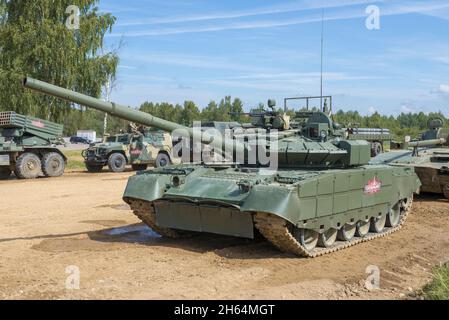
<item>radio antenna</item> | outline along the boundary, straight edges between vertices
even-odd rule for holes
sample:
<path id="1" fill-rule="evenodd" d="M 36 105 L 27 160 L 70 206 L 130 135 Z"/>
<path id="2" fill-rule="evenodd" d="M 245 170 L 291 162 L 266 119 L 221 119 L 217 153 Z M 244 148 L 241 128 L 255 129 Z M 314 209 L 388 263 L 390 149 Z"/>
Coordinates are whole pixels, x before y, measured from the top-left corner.
<path id="1" fill-rule="evenodd" d="M 320 107 L 322 111 L 323 109 L 323 65 L 324 39 L 324 7 L 322 10 L 322 16 L 321 35 L 321 63 L 320 82 L 321 82 L 320 87 Z"/>

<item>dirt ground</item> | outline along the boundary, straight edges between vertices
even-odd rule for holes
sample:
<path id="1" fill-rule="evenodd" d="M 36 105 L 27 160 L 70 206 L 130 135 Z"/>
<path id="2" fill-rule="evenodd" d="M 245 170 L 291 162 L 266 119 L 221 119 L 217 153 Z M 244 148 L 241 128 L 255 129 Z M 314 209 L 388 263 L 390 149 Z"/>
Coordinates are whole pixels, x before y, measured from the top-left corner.
<path id="1" fill-rule="evenodd" d="M 449 202 L 430 196 L 418 197 L 405 228 L 389 237 L 376 240 L 316 259 L 302 259 L 281 253 L 261 239 L 253 241 L 212 235 L 202 235 L 186 240 L 163 239 L 146 227 L 141 225 L 120 198 L 131 172 L 119 174 L 106 173 L 92 174 L 72 172 L 60 178 L 29 181 L 0 181 L 0 299 L 7 299 L 264 299 L 402 299 L 414 297 L 414 293 L 430 280 L 432 267 L 449 260 Z M 380 271 L 380 288 L 370 291 L 365 288 L 368 266 L 377 266 Z M 74 278 L 78 269 L 80 277 L 78 290 Z"/>

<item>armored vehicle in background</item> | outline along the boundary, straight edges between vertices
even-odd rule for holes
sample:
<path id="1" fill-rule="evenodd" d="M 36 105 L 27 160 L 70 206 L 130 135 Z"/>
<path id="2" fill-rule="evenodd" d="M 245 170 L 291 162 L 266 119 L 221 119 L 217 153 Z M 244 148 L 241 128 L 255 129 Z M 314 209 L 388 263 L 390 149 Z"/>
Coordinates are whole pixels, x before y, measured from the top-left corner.
<path id="1" fill-rule="evenodd" d="M 390 149 L 390 142 L 392 141 L 393 137 L 389 129 L 381 128 L 360 128 L 357 126 L 345 128 L 346 139 L 353 140 L 365 140 L 371 142 L 371 156 L 375 157 L 382 153 L 387 149 Z"/>
<path id="2" fill-rule="evenodd" d="M 204 130 L 212 128 L 217 130 L 223 132 L 226 130 L 232 130 L 236 128 L 241 128 L 242 126 L 243 125 L 237 122 L 213 121 L 204 121 L 202 122 L 201 123 L 201 128 Z"/>
<path id="3" fill-rule="evenodd" d="M 347 140 L 365 140 L 371 143 L 371 156 L 374 157 L 384 152 L 385 150 L 390 148 L 390 143 L 393 137 L 389 129 L 381 128 L 360 128 L 357 123 L 353 125 L 350 125 L 346 128 L 341 128 L 339 124 L 337 129 L 338 131 L 338 135 Z M 319 99 L 323 101 L 324 99 L 324 108 L 330 111 L 332 110 L 332 96 L 326 96 L 322 97 L 300 97 L 284 98 L 284 111 L 287 112 L 288 108 L 287 104 L 291 101 L 305 101 L 306 104 L 303 109 L 305 111 L 311 110 L 310 105 L 311 101 Z M 329 107 L 327 106 L 329 101 Z M 295 125 L 296 121 L 293 122 Z"/>
<path id="4" fill-rule="evenodd" d="M 36 178 L 42 174 L 47 177 L 56 177 L 61 176 L 64 172 L 67 159 L 64 155 L 56 146 L 65 144 L 61 137 L 63 132 L 63 126 L 52 122 L 28 116 L 18 114 L 14 112 L 0 112 L 0 179 L 7 179 L 13 171 L 18 179 L 32 179 Z"/>
<path id="5" fill-rule="evenodd" d="M 82 154 L 85 160 L 86 169 L 90 172 L 100 172 L 106 164 L 111 172 L 123 172 L 127 165 L 131 165 L 134 170 L 146 170 L 148 166 L 163 167 L 172 163 L 172 152 L 173 144 L 170 134 L 159 131 L 144 131 L 140 132 L 136 130 L 134 132 L 121 134 L 105 137 L 103 143 L 91 145 L 88 149 L 84 150 Z"/>
<path id="6" fill-rule="evenodd" d="M 201 122 L 199 129 L 203 132 L 209 132 L 211 135 L 218 134 L 229 139 L 242 140 L 255 138 L 259 133 L 267 133 L 272 129 L 282 125 L 282 130 L 290 128 L 289 121 L 285 122 L 286 117 L 278 113 L 274 108 L 277 103 L 273 100 L 269 100 L 268 103 L 269 110 L 255 109 L 248 113 L 243 113 L 231 112 L 230 115 L 235 116 L 245 116 L 249 118 L 249 122 L 241 123 L 234 121 L 224 122 L 226 121 L 211 121 Z M 228 160 L 223 157 L 221 147 L 218 151 L 202 143 L 198 138 L 195 142 L 191 137 L 189 146 L 191 151 L 190 159 L 183 156 L 182 159 L 183 162 L 198 162 L 199 159 L 208 163 L 217 162 L 223 162 Z"/>
<path id="7" fill-rule="evenodd" d="M 366 141 L 344 140 L 334 134 L 336 125 L 332 122 L 327 109 L 297 114 L 307 120 L 299 129 L 286 129 L 286 116 L 275 114 L 269 119 L 270 127 L 265 136 L 267 143 L 253 143 L 252 139 L 233 139 L 204 132 L 198 138 L 205 144 L 223 151 L 232 150 L 234 163 L 214 164 L 181 164 L 139 172 L 129 179 L 123 198 L 141 220 L 162 236 L 177 237 L 197 232 L 206 232 L 248 238 L 254 238 L 256 228 L 265 238 L 282 251 L 305 257 L 315 257 L 388 235 L 402 227 L 412 206 L 413 193 L 421 186 L 413 168 L 384 165 L 369 165 L 371 145 Z M 103 111 L 133 122 L 167 131 L 182 130 L 190 136 L 198 136 L 195 130 L 130 108 L 107 102 L 36 80 L 26 78 L 23 83 L 25 87 L 82 105 Z M 264 162 L 263 153 L 270 156 L 270 161 Z"/>
<path id="8" fill-rule="evenodd" d="M 420 140 L 412 141 L 406 141 L 403 146 L 404 150 L 396 151 L 384 154 L 372 159 L 372 164 L 389 164 L 398 166 L 414 168 L 421 181 L 422 185 L 419 191 L 445 195 L 443 196 L 449 200 L 449 128 L 443 128 L 444 123 L 442 119 L 435 119 L 428 122 L 428 130 L 422 134 Z"/>

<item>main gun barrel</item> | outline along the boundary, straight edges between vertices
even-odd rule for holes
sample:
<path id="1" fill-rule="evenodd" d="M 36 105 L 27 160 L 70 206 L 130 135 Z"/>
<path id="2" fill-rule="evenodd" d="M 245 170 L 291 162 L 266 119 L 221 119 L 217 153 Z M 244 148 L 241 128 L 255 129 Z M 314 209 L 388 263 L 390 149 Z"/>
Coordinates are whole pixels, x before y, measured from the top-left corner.
<path id="1" fill-rule="evenodd" d="M 98 110 L 120 118 L 146 126 L 154 127 L 168 132 L 172 132 L 176 130 L 182 131 L 193 137 L 197 135 L 193 129 L 182 125 L 159 118 L 147 113 L 111 102 L 104 101 L 41 81 L 28 77 L 23 80 L 23 86 L 27 88 L 71 102 Z M 224 138 L 218 135 L 212 135 L 203 133 L 198 136 L 204 144 L 210 145 L 218 149 L 239 153 L 245 151 L 245 146 L 233 140 Z"/>
<path id="2" fill-rule="evenodd" d="M 407 143 L 406 144 L 407 147 L 419 148 L 420 147 L 427 147 L 446 144 L 447 140 L 443 138 L 439 138 L 439 139 L 426 140 L 414 141 Z"/>

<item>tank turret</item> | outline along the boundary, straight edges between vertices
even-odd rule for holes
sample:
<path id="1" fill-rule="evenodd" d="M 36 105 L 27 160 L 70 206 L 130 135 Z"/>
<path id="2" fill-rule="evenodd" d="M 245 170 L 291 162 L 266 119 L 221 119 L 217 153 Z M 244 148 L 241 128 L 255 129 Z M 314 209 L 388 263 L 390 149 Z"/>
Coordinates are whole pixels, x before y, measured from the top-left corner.
<path id="1" fill-rule="evenodd" d="M 444 124 L 443 120 L 439 118 L 429 120 L 428 125 L 428 130 L 421 134 L 421 139 L 417 140 L 409 141 L 411 139 L 408 137 L 403 145 L 404 149 L 415 148 L 414 155 L 418 155 L 417 148 L 434 148 L 443 146 L 445 147 L 449 146 L 449 129 L 443 128 Z"/>
<path id="2" fill-rule="evenodd" d="M 256 128 L 266 130 L 275 130 L 282 131 L 290 129 L 290 117 L 285 113 L 280 113 L 275 109 L 276 105 L 276 101 L 272 99 L 269 99 L 267 105 L 270 110 L 260 109 L 252 109 L 249 113 L 245 113 L 231 112 L 230 115 L 235 116 L 246 116 L 250 118 L 250 123 L 243 126 L 247 129 L 250 128 Z"/>
<path id="3" fill-rule="evenodd" d="M 346 167 L 364 165 L 368 163 L 370 158 L 370 145 L 364 141 L 344 141 L 334 134 L 334 126 L 330 116 L 331 109 L 328 109 L 328 114 L 322 111 L 306 111 L 301 115 L 308 119 L 301 129 L 291 130 L 286 116 L 278 114 L 275 109 L 275 102 L 271 99 L 268 104 L 272 111 L 264 111 L 249 114 L 254 118 L 254 127 L 268 129 L 261 133 L 263 142 L 260 144 L 260 136 L 255 139 L 250 139 L 245 133 L 232 139 L 217 133 L 212 135 L 204 131 L 197 136 L 202 142 L 226 153 L 234 151 L 233 160 L 241 165 L 258 167 L 267 159 L 260 155 L 270 154 L 271 159 L 276 159 L 276 165 L 280 167 L 302 167 L 306 166 L 319 167 Z M 176 123 L 168 121 L 134 109 L 98 99 L 37 80 L 26 77 L 23 81 L 24 87 L 57 97 L 75 103 L 96 109 L 132 122 L 170 132 L 181 130 L 194 138 L 198 133 L 192 128 L 186 127 Z"/>
<path id="4" fill-rule="evenodd" d="M 444 121 L 440 118 L 435 118 L 437 119 L 433 119 L 428 122 L 428 130 L 421 135 L 421 141 L 427 141 L 425 142 L 431 141 L 435 142 L 434 145 L 442 145 L 449 146 L 449 129 L 447 128 L 443 128 L 444 124 Z M 427 144 L 427 146 L 433 145 L 431 144 Z M 412 147 L 413 145 L 408 144 Z"/>

